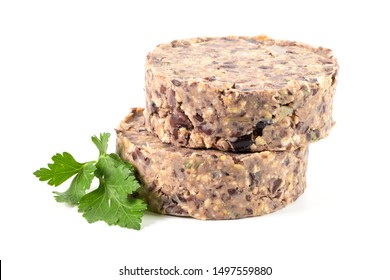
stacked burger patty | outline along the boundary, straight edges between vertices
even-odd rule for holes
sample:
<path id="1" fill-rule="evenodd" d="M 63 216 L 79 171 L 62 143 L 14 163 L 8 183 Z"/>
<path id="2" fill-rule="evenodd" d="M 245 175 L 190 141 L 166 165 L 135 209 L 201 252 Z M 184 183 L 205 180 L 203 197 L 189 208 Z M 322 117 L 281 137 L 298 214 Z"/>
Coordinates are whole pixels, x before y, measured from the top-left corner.
<path id="1" fill-rule="evenodd" d="M 117 151 L 121 158 L 131 163 L 136 168 L 141 185 L 140 194 L 148 203 L 150 210 L 164 214 L 193 217 L 200 219 L 231 219 L 262 215 L 275 211 L 294 201 L 303 193 L 306 186 L 306 174 L 308 145 L 327 136 L 334 123 L 332 119 L 332 105 L 337 78 L 338 65 L 330 50 L 321 47 L 315 48 L 299 42 L 274 40 L 264 36 L 246 37 L 198 38 L 174 41 L 169 44 L 161 44 L 147 56 L 146 69 L 146 109 L 134 108 L 117 128 Z"/>

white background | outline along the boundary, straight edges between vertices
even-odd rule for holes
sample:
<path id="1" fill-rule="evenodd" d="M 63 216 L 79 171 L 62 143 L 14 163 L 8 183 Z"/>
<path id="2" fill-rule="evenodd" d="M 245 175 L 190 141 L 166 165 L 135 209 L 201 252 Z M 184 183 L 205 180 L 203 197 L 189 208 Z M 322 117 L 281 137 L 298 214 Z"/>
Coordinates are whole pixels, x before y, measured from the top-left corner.
<path id="1" fill-rule="evenodd" d="M 167 1 L 14 1 L 0 1 L 0 119 L 1 123 L 0 152 L 0 255 L 3 279 L 151 279 L 146 277 L 119 277 L 118 270 L 124 266 L 200 268 L 211 269 L 215 266 L 272 266 L 274 275 L 265 279 L 389 279 L 389 214 L 390 184 L 389 123 L 390 106 L 389 78 L 388 9 L 380 1 Z M 101 222 L 89 225 L 75 209 L 55 202 L 51 192 L 53 188 L 35 178 L 31 173 L 49 162 L 53 153 L 69 151 L 80 161 L 94 160 L 98 154 L 89 137 L 105 131 L 114 133 L 114 129 L 130 108 L 144 105 L 144 62 L 146 54 L 159 43 L 196 36 L 251 35 L 266 34 L 273 38 L 296 40 L 333 49 L 341 67 L 335 101 L 334 116 L 337 123 L 329 137 L 311 146 L 308 173 L 308 189 L 297 202 L 276 213 L 262 217 L 230 221 L 205 221 L 146 214 L 140 231 L 111 227 Z M 181 277 L 164 277 L 164 279 L 233 279 L 228 277 Z M 115 141 L 113 136 L 108 150 L 115 151 Z M 258 279 L 241 276 L 234 279 Z"/>

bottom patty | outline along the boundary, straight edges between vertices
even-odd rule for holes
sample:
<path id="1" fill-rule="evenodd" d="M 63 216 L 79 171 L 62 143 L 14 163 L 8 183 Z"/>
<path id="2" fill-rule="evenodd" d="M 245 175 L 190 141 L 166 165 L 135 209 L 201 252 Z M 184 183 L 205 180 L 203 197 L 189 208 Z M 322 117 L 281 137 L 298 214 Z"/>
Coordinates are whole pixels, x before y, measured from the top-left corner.
<path id="1" fill-rule="evenodd" d="M 158 213 L 179 216 L 188 216 L 199 219 L 234 219 L 262 215 L 273 212 L 296 200 L 304 192 L 306 185 L 306 174 L 308 147 L 299 148 L 293 151 L 273 152 L 266 151 L 251 153 L 231 153 L 214 150 L 200 150 L 175 147 L 168 144 L 161 143 L 159 139 L 145 129 L 144 123 L 143 108 L 134 108 L 120 124 L 117 130 L 117 152 L 123 160 L 130 162 L 135 168 L 142 186 L 139 190 L 139 194 L 147 201 L 150 210 Z"/>

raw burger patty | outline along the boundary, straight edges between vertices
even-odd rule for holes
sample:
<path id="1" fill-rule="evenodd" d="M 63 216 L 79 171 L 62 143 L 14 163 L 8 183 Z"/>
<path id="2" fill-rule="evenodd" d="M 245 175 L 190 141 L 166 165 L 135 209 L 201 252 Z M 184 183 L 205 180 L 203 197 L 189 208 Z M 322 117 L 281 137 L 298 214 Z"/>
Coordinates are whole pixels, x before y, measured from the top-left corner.
<path id="1" fill-rule="evenodd" d="M 251 37 L 199 38 L 177 41 L 157 46 L 147 57 L 146 66 L 146 128 L 155 134 L 164 142 L 179 146 L 198 148 L 214 148 L 226 151 L 259 151 L 268 150 L 273 151 L 292 150 L 327 136 L 333 125 L 332 114 L 332 104 L 337 77 L 338 65 L 330 50 L 321 47 L 315 48 L 298 42 L 274 40 L 263 36 Z"/>
<path id="2" fill-rule="evenodd" d="M 274 152 L 234 153 L 223 152 L 215 150 L 200 150 L 185 148 L 180 148 L 167 144 L 162 143 L 156 136 L 148 132 L 144 125 L 143 109 L 133 109 L 117 129 L 117 151 L 122 159 L 131 163 L 137 171 L 137 176 L 141 182 L 140 195 L 146 199 L 151 211 L 159 213 L 180 216 L 188 216 L 200 219 L 233 219 L 266 214 L 277 210 L 296 200 L 304 191 L 306 184 L 306 172 L 308 148 L 304 146 L 293 151 Z"/>

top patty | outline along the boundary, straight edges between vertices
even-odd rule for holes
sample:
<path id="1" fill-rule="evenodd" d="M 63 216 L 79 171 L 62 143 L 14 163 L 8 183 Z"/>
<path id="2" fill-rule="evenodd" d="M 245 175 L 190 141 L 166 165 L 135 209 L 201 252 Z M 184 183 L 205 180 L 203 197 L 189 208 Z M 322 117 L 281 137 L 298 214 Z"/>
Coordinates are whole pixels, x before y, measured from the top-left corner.
<path id="1" fill-rule="evenodd" d="M 179 40 L 157 46 L 147 57 L 146 68 L 146 102 L 145 119 L 147 129 L 155 134 L 164 142 L 179 146 L 195 148 L 215 148 L 220 150 L 241 152 L 271 150 L 292 150 L 327 136 L 333 125 L 332 114 L 332 105 L 337 77 L 338 65 L 330 50 L 321 47 L 316 48 L 298 42 L 275 40 L 263 36 L 251 37 L 197 38 L 185 40 Z"/>
<path id="2" fill-rule="evenodd" d="M 287 86 L 288 82 L 292 80 L 306 82 L 315 82 L 321 77 L 334 74 L 337 67 L 337 63 L 330 50 L 321 47 L 315 48 L 298 42 L 275 40 L 262 36 L 256 37 L 239 37 L 199 38 L 174 41 L 169 44 L 160 44 L 149 56 L 148 61 L 155 70 L 169 76 L 178 83 L 182 81 L 203 80 L 210 83 L 217 88 L 226 88 L 233 87 L 244 92 L 272 89 L 279 89 Z"/>

